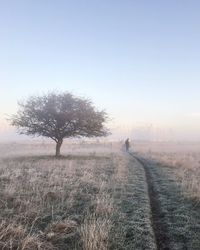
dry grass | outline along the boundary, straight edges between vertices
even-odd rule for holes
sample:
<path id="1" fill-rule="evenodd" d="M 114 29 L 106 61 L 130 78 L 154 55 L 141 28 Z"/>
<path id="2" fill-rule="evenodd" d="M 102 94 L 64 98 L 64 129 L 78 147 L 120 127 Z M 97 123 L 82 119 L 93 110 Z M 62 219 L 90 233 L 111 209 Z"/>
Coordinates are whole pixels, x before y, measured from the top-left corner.
<path id="1" fill-rule="evenodd" d="M 152 143 L 152 145 L 143 143 L 136 145 L 136 149 L 141 152 L 147 157 L 162 164 L 164 166 L 174 167 L 174 172 L 178 179 L 178 183 L 180 183 L 183 192 L 186 197 L 194 199 L 199 202 L 200 200 L 200 181 L 199 183 L 200 175 L 200 147 L 199 143 Z"/>
<path id="2" fill-rule="evenodd" d="M 64 145 L 63 150 L 64 156 L 58 159 L 51 156 L 54 152 L 54 145 L 27 144 L 0 145 L 1 154 L 0 163 L 0 249 L 19 250 L 24 249 L 49 250 L 78 250 L 139 249 L 152 250 L 156 249 L 155 238 L 151 222 L 151 211 L 144 169 L 139 165 L 137 161 L 122 152 L 120 144 L 104 143 L 106 144 L 82 144 Z M 159 162 L 163 165 L 167 165 L 171 168 L 152 167 L 157 187 L 163 189 L 163 193 L 172 194 L 175 202 L 178 196 L 182 202 L 180 195 L 177 190 L 175 198 L 175 182 L 179 183 L 184 196 L 192 197 L 200 201 L 199 170 L 199 155 L 197 150 L 187 152 L 184 146 L 184 151 L 176 150 L 173 145 L 171 153 L 168 146 L 166 152 L 161 146 L 150 148 L 143 145 L 134 145 L 134 149 L 141 152 L 147 157 Z M 182 213 L 188 203 L 184 202 L 177 225 L 177 230 L 169 217 L 169 225 L 173 224 L 172 236 L 180 234 L 178 223 L 182 223 Z M 161 192 L 160 201 L 164 209 L 170 209 L 172 205 Z M 190 244 L 199 244 L 195 237 L 195 242 Z M 195 223 L 188 223 L 192 228 Z"/>
<path id="3" fill-rule="evenodd" d="M 72 145 L 66 156 L 59 159 L 55 159 L 48 155 L 52 148 L 52 145 L 43 147 L 43 145 L 31 146 L 27 144 L 27 152 L 23 144 L 19 150 L 17 145 L 9 145 L 8 149 L 16 149 L 16 153 L 10 151 L 10 157 L 5 153 L 6 149 L 1 144 L 0 175 L 0 218 L 1 222 L 0 231 L 0 249 L 85 249 L 89 250 L 102 249 L 108 249 L 110 242 L 110 232 L 112 227 L 114 214 L 121 213 L 114 207 L 113 191 L 114 187 L 115 173 L 119 167 L 120 163 L 116 161 L 116 158 L 121 159 L 125 156 L 115 147 L 111 144 L 106 144 L 97 146 L 84 144 L 83 151 L 79 145 Z M 34 156 L 34 149 L 37 149 L 36 153 L 40 151 L 39 156 Z"/>
<path id="4" fill-rule="evenodd" d="M 140 156 L 143 154 L 148 172 L 149 179 L 152 186 L 154 201 L 154 210 L 158 211 L 155 214 L 161 224 L 161 230 L 158 231 L 159 238 L 165 236 L 168 240 L 163 244 L 169 249 L 175 249 L 180 250 L 184 249 L 193 250 L 200 250 L 200 211 L 199 200 L 200 202 L 199 173 L 199 143 L 190 144 L 182 143 L 183 144 L 171 143 L 152 143 L 152 145 L 148 143 L 144 144 L 135 145 L 135 151 L 138 151 Z M 156 217 L 154 221 L 158 221 Z"/>
<path id="5" fill-rule="evenodd" d="M 97 214 L 91 214 L 86 217 L 83 224 L 80 229 L 81 236 L 83 245 L 83 249 L 86 250 L 90 249 L 91 250 L 103 250 L 108 249 L 109 245 L 109 234 L 112 226 L 112 222 L 108 217 L 103 218 Z"/>
<path id="6" fill-rule="evenodd" d="M 5 144 L 0 145 L 0 221 L 1 225 L 0 236 L 0 249 L 18 250 L 25 249 L 85 250 L 130 249 L 142 249 L 151 250 L 156 249 L 151 225 L 149 201 L 144 171 L 138 167 L 136 161 L 131 161 L 129 156 L 120 150 L 122 145 L 117 143 L 81 144 L 65 144 L 62 149 L 63 157 L 56 159 L 51 156 L 54 152 L 54 145 L 38 144 L 31 145 L 27 144 Z"/>
<path id="7" fill-rule="evenodd" d="M 176 175 L 178 178 L 183 191 L 185 196 L 193 198 L 198 201 L 200 201 L 200 181 L 199 183 L 200 175 L 200 154 L 196 153 L 186 153 L 182 154 L 174 153 L 176 154 L 171 154 L 165 155 L 164 160 L 163 159 L 159 159 L 159 156 L 155 157 L 155 159 L 158 159 L 162 164 L 175 167 L 175 171 Z"/>
<path id="8" fill-rule="evenodd" d="M 161 162 L 164 165 L 170 166 L 175 168 L 174 172 L 177 177 L 185 196 L 193 198 L 199 201 L 200 201 L 200 181 L 199 183 L 200 175 L 200 154 L 198 153 L 176 153 L 172 154 L 168 153 L 167 155 L 165 152 L 165 155 L 159 154 L 153 156 L 152 158 L 157 161 Z"/>
<path id="9" fill-rule="evenodd" d="M 2 221 L 0 227 L 0 245 L 1 249 L 6 249 L 4 250 L 11 249 L 34 250 L 50 250 L 54 249 L 52 245 L 51 244 L 47 242 L 43 242 L 38 236 L 34 235 L 27 234 L 26 229 L 21 225 L 13 223 L 8 223 L 4 221 Z"/>
<path id="10" fill-rule="evenodd" d="M 116 249 L 142 249 L 151 250 L 156 249 L 155 240 L 151 222 L 151 211 L 147 189 L 146 177 L 144 171 L 135 160 L 122 152 L 120 144 L 99 144 L 67 145 L 63 147 L 64 156 L 58 160 L 49 155 L 54 153 L 54 145 L 19 145 L 1 145 L 0 172 L 0 249 L 10 250 L 33 249 L 77 250 Z M 200 172 L 200 158 L 197 150 L 189 151 L 177 149 L 173 146 L 170 153 L 169 144 L 166 150 L 160 146 L 152 148 L 134 145 L 134 149 L 141 152 L 147 157 L 159 162 L 164 166 L 168 165 L 172 175 L 180 185 L 183 195 L 200 201 L 200 186 L 199 182 Z M 174 189 L 171 184 L 172 179 L 167 180 L 165 168 L 154 169 L 158 182 L 158 188 L 164 188 L 162 192 L 174 193 Z M 160 200 L 161 204 L 168 204 L 164 199 L 161 194 Z M 165 184 L 161 187 L 159 180 Z M 179 222 L 182 222 L 181 212 Z M 199 243 L 190 243 L 194 245 Z"/>

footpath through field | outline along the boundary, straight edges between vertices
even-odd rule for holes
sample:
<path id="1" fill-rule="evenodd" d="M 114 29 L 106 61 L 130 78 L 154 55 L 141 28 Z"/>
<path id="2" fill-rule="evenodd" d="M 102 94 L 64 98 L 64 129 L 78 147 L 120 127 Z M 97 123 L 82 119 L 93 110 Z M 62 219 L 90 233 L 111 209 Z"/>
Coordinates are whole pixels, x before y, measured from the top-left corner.
<path id="1" fill-rule="evenodd" d="M 151 209 L 149 197 L 148 192 L 148 186 L 146 180 L 145 171 L 143 167 L 141 167 L 137 160 L 125 153 L 124 157 L 128 159 L 126 167 L 126 172 L 124 175 L 124 179 L 120 179 L 120 181 L 114 184 L 115 188 L 114 193 L 115 206 L 117 207 L 120 212 L 120 217 L 114 218 L 114 226 L 112 234 L 115 238 L 114 243 L 109 249 L 116 250 L 128 250 L 132 249 L 143 250 L 155 250 L 157 249 L 154 232 L 151 223 Z M 120 177 L 122 174 L 120 172 Z"/>
<path id="2" fill-rule="evenodd" d="M 129 155 L 138 162 L 140 167 L 145 171 L 146 180 L 149 198 L 151 213 L 151 225 L 155 236 L 156 248 L 162 250 L 166 249 L 175 250 L 200 250 L 200 206 L 193 201 L 185 198 L 174 172 L 173 168 L 160 166 L 159 164 L 153 161 L 145 159 L 138 155 L 134 154 Z"/>

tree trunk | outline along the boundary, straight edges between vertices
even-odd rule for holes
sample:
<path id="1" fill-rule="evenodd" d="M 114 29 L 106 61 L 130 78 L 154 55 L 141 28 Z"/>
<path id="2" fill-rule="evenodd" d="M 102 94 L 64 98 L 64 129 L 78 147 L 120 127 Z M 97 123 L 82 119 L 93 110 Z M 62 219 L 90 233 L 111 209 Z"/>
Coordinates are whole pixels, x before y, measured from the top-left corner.
<path id="1" fill-rule="evenodd" d="M 60 141 L 56 142 L 56 155 L 54 156 L 59 157 L 61 155 L 60 152 L 60 150 L 63 140 L 58 140 Z"/>

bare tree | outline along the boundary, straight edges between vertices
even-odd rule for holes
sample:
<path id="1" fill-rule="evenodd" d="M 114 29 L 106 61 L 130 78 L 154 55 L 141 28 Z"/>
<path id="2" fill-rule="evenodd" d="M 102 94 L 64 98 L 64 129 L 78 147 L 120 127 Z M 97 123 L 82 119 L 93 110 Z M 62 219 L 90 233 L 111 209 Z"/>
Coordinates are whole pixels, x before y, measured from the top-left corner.
<path id="1" fill-rule="evenodd" d="M 76 97 L 70 93 L 67 92 L 63 93 L 57 93 L 53 92 L 42 96 L 31 96 L 24 102 L 19 102 L 19 109 L 16 115 L 11 116 L 11 125 L 16 126 L 20 134 L 32 135 L 37 136 L 41 136 L 50 138 L 56 142 L 56 157 L 60 156 L 60 149 L 64 138 L 79 137 L 89 137 L 106 136 L 108 132 L 104 125 L 108 117 L 105 111 L 98 111 L 93 105 L 90 100 L 84 98 Z"/>

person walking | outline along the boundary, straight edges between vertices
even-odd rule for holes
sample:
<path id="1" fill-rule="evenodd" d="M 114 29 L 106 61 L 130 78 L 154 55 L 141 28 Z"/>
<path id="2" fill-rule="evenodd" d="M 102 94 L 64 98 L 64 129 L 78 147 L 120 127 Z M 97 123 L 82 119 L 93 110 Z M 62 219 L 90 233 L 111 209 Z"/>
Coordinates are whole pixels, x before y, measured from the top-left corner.
<path id="1" fill-rule="evenodd" d="M 128 152 L 130 147 L 130 142 L 128 137 L 125 141 L 125 147 L 127 152 Z"/>

